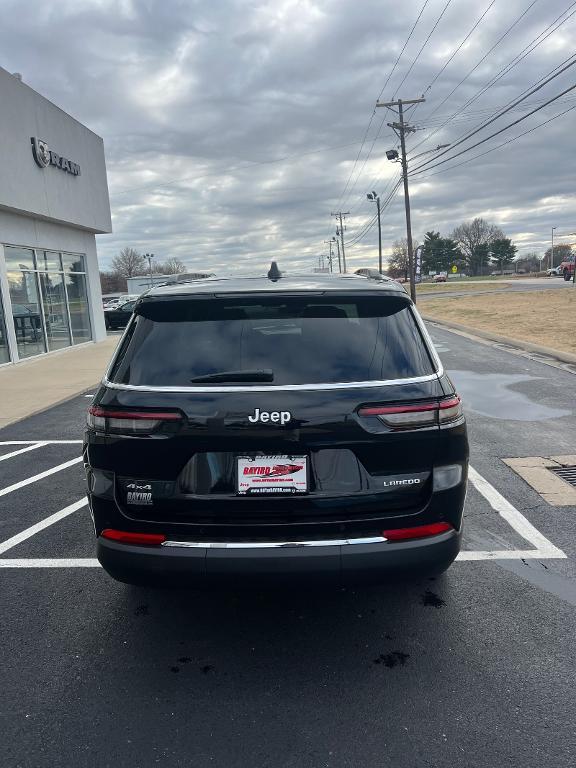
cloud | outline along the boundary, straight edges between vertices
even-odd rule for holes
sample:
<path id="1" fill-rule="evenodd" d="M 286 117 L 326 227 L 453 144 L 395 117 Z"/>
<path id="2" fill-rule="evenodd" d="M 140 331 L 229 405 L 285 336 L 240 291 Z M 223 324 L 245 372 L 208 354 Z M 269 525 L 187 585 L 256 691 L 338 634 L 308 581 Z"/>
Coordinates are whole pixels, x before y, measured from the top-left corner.
<path id="1" fill-rule="evenodd" d="M 538 0 L 526 14 L 526 2 L 495 3 L 447 67 L 441 70 L 488 5 L 454 0 L 415 61 L 445 4 L 444 0 L 429 1 L 387 85 L 387 79 L 423 4 L 419 1 L 363 0 L 222 0 L 218 2 L 77 0 L 53 4 L 0 0 L 2 67 L 22 73 L 26 82 L 105 138 L 114 233 L 97 239 L 102 267 L 126 244 L 155 254 L 158 259 L 178 256 L 192 269 L 259 271 L 274 257 L 286 268 L 312 268 L 334 232 L 333 210 L 347 210 L 348 265 L 355 268 L 377 262 L 377 234 L 374 227 L 355 241 L 375 212 L 365 193 L 390 191 L 400 169 L 383 156 L 398 141 L 386 124 L 395 116 L 373 106 L 379 94 L 390 100 L 404 79 L 399 95 L 407 99 L 426 94 L 426 103 L 407 113 L 417 130 L 407 141 L 415 154 L 458 139 L 561 63 L 572 53 L 576 16 L 545 38 L 547 28 L 563 11 L 564 5 Z M 571 168 L 573 112 L 565 115 L 503 147 L 460 167 L 449 168 L 576 105 L 576 91 L 474 151 L 411 179 L 414 236 L 420 239 L 429 228 L 447 233 L 463 220 L 485 215 L 516 240 L 521 252 L 546 249 L 552 225 L 565 232 L 574 230 L 575 201 Z M 402 189 L 383 213 L 384 250 L 405 233 Z M 576 82 L 576 66 L 527 100 L 534 107 Z M 459 149 L 524 115 L 525 108 L 510 113 Z M 462 107 L 506 67 L 505 74 L 462 111 Z M 355 163 L 369 121 L 367 139 Z M 533 41 L 540 44 L 524 57 Z"/>

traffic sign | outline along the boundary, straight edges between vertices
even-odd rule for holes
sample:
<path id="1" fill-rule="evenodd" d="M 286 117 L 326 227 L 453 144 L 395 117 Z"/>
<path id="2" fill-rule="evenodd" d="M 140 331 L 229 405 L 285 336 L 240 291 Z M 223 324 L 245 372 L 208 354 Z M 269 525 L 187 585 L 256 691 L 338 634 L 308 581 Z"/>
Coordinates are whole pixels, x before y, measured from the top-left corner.
<path id="1" fill-rule="evenodd" d="M 456 273 L 458 270 L 457 266 L 455 265 L 454 264 L 451 268 L 451 272 L 454 273 Z"/>

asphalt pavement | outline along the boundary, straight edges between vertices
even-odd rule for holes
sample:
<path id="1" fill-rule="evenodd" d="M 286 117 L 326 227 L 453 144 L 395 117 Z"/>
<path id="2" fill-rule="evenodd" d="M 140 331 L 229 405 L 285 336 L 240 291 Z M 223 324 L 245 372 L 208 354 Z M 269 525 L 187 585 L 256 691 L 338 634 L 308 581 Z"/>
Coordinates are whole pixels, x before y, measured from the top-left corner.
<path id="1" fill-rule="evenodd" d="M 79 442 L 83 421 L 89 399 L 83 396 L 0 430 L 0 609 L 2 766 L 39 768 L 59 766 L 186 766 L 303 768 L 307 766 L 425 768 L 567 767 L 576 764 L 575 684 L 576 506 L 552 507 L 502 460 L 509 457 L 576 455 L 575 373 L 432 327 L 432 333 L 444 363 L 463 396 L 470 426 L 472 479 L 466 504 L 464 549 L 460 558 L 443 577 L 409 584 L 340 591 L 240 592 L 212 593 L 134 588 L 112 582 L 95 562 L 89 515 L 82 503 L 84 487 Z"/>

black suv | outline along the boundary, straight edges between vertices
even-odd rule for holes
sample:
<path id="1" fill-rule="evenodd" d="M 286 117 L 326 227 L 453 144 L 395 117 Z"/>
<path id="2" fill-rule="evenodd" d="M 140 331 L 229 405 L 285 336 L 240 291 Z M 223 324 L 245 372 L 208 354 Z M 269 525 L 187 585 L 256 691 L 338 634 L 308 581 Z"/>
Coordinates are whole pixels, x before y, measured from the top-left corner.
<path id="1" fill-rule="evenodd" d="M 90 505 L 101 565 L 116 579 L 131 583 L 236 584 L 246 580 L 265 585 L 276 580 L 345 583 L 442 572 L 459 553 L 468 456 L 467 434 L 460 401 L 443 369 L 420 317 L 404 289 L 393 281 L 374 282 L 355 275 L 281 276 L 274 264 L 268 277 L 212 279 L 159 287 L 141 297 L 89 412 L 84 451 Z"/>

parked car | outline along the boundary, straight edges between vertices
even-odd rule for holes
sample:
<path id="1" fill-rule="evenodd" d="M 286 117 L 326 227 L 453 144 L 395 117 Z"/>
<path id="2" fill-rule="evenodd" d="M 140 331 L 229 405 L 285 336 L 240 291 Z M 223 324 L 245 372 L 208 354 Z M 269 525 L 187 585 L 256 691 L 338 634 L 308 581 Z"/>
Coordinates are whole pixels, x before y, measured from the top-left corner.
<path id="1" fill-rule="evenodd" d="M 434 282 L 437 283 L 443 282 L 447 282 L 447 275 L 444 273 L 440 273 L 434 276 Z"/>
<path id="2" fill-rule="evenodd" d="M 132 300 L 115 307 L 107 308 L 104 309 L 104 315 L 106 328 L 110 330 L 124 328 L 127 324 L 132 314 L 136 301 Z"/>
<path id="3" fill-rule="evenodd" d="M 277 582 L 330 583 L 381 582 L 396 577 L 438 573 L 450 566 L 460 549 L 469 449 L 462 406 L 414 306 L 404 289 L 392 280 L 378 281 L 326 274 L 282 276 L 274 263 L 267 278 L 225 278 L 154 288 L 138 300 L 126 332 L 90 408 L 84 442 L 88 492 L 99 561 L 110 575 L 123 582 L 237 586 L 245 582 L 263 587 Z"/>
<path id="4" fill-rule="evenodd" d="M 377 269 L 369 268 L 362 268 L 355 271 L 355 274 L 360 275 L 367 278 L 377 280 L 384 280 L 389 279 L 381 273 Z"/>
<path id="5" fill-rule="evenodd" d="M 559 267 L 561 271 L 563 277 L 565 281 L 573 280 L 575 261 L 575 254 L 570 254 L 562 261 Z"/>
<path id="6" fill-rule="evenodd" d="M 547 269 L 546 273 L 548 277 L 555 276 L 562 276 L 563 272 L 561 267 L 560 265 L 555 267 Z"/>

